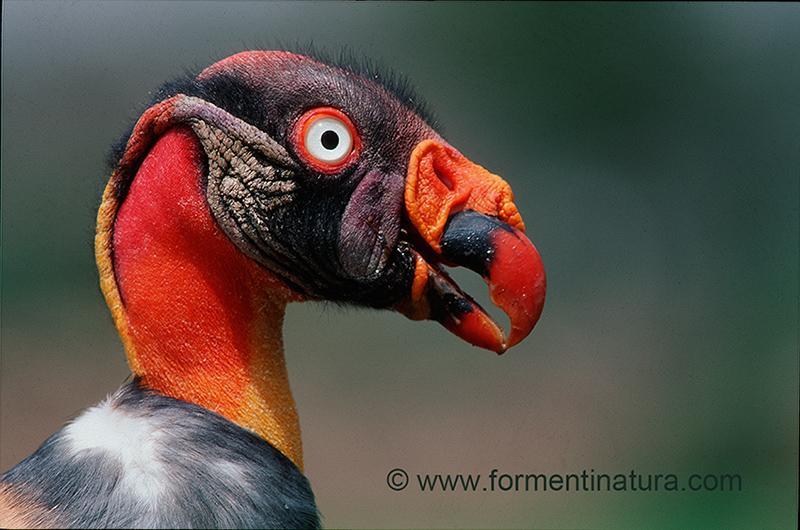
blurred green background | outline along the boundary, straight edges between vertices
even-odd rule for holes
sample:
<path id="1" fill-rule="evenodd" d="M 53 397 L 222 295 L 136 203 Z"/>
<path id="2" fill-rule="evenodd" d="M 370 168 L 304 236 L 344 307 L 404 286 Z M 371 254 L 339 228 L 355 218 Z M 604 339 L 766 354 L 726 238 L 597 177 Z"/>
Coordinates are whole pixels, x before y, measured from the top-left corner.
<path id="1" fill-rule="evenodd" d="M 451 144 L 512 183 L 531 235 L 547 265 L 549 289 L 544 316 L 531 338 L 501 358 L 468 346 L 433 323 L 413 323 L 396 314 L 333 309 L 311 304 L 291 306 L 286 325 L 287 358 L 303 429 L 307 471 L 327 526 L 620 528 L 665 527 L 783 528 L 796 526 L 798 449 L 798 183 L 800 175 L 800 5 L 465 4 L 157 3 L 2 3 L 2 345 L 0 467 L 5 470 L 33 450 L 64 421 L 117 387 L 127 375 L 123 352 L 98 289 L 92 247 L 95 210 L 105 178 L 106 151 L 158 85 L 186 67 L 205 66 L 236 51 L 309 41 L 327 49 L 347 46 L 407 75 L 434 109 Z M 590 469 L 610 473 L 740 473 L 744 479 L 741 493 L 449 493 L 391 492 L 385 474 L 397 466 L 414 473 L 567 473 Z M 457 274 L 474 293 L 483 284 L 471 274 Z"/>

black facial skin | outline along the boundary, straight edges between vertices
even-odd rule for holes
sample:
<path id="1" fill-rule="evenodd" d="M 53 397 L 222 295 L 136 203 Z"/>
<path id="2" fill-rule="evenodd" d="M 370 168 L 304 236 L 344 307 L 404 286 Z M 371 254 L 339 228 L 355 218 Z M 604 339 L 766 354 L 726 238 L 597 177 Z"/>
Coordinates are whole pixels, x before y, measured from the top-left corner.
<path id="1" fill-rule="evenodd" d="M 209 74 L 168 83 L 155 95 L 158 102 L 178 93 L 201 98 L 262 131 L 283 146 L 296 163 L 290 174 L 296 185 L 291 201 L 258 218 L 273 241 L 253 241 L 269 260 L 270 268 L 295 290 L 310 297 L 376 307 L 390 307 L 408 294 L 413 277 L 414 259 L 403 233 L 403 192 L 408 162 L 413 149 L 421 140 L 440 137 L 421 117 L 406 92 L 393 93 L 391 89 L 345 68 L 332 67 L 301 56 L 282 54 L 228 65 Z M 361 149 L 357 160 L 334 175 L 320 173 L 304 163 L 292 140 L 293 129 L 299 117 L 308 110 L 327 106 L 337 108 L 350 118 L 361 140 Z"/>

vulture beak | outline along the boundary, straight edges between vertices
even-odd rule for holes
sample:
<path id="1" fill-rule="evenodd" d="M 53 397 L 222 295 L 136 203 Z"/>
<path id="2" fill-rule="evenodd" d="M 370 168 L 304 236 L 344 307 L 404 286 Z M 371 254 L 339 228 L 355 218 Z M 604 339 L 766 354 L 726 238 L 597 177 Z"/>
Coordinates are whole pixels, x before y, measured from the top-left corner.
<path id="1" fill-rule="evenodd" d="M 424 140 L 415 147 L 410 158 L 404 196 L 407 219 L 419 241 L 414 250 L 416 262 L 411 292 L 398 306 L 399 310 L 411 319 L 431 319 L 439 322 L 456 335 L 472 344 L 501 354 L 522 340 L 531 332 L 543 309 L 546 285 L 544 268 L 539 253 L 524 233 L 525 227 L 514 203 L 511 188 L 504 180 L 469 160 L 456 150 L 442 141 Z M 481 275 L 489 286 L 492 302 L 509 315 L 510 329 L 507 336 L 478 303 L 460 289 L 444 270 L 442 265 L 463 266 Z"/>

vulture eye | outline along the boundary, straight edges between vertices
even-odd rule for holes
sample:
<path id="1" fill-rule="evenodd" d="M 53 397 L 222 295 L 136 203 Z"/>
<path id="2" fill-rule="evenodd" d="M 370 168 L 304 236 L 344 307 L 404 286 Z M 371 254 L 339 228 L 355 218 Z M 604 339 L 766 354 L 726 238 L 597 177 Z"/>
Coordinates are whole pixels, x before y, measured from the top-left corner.
<path id="1" fill-rule="evenodd" d="M 293 141 L 297 151 L 308 164 L 318 171 L 325 173 L 333 173 L 343 168 L 356 157 L 360 143 L 356 130 L 349 118 L 339 110 L 329 107 L 324 107 L 311 110 L 302 115 L 295 126 Z"/>

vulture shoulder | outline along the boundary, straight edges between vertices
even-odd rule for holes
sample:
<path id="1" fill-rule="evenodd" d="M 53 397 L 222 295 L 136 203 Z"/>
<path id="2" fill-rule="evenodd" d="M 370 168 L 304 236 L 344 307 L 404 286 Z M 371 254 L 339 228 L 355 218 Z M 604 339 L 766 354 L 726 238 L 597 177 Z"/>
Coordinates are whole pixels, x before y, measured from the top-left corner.
<path id="1" fill-rule="evenodd" d="M 318 528 L 320 524 L 314 497 L 306 478 L 293 463 L 266 441 L 220 416 L 201 407 L 147 391 L 135 379 L 95 407 L 89 409 L 48 439 L 34 453 L 0 477 L 0 527 L 58 527 L 103 528 L 115 527 L 260 528 Z"/>

